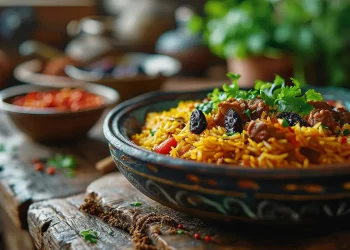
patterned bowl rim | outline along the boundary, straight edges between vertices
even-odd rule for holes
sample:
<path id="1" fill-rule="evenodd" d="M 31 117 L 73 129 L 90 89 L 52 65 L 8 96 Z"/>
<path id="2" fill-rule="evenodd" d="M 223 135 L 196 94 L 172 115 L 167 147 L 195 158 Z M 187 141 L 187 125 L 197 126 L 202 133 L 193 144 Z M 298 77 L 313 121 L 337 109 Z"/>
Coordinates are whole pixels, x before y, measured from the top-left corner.
<path id="1" fill-rule="evenodd" d="M 188 92 L 180 91 L 159 91 L 147 93 L 120 103 L 108 113 L 104 121 L 103 130 L 104 135 L 110 144 L 125 154 L 130 155 L 142 161 L 152 164 L 161 165 L 165 167 L 176 169 L 185 169 L 190 171 L 220 175 L 224 174 L 226 175 L 255 178 L 305 178 L 324 178 L 342 175 L 346 174 L 350 174 L 350 163 L 323 165 L 312 168 L 302 168 L 274 169 L 268 168 L 264 169 L 260 168 L 246 168 L 236 165 L 217 165 L 213 163 L 204 163 L 188 160 L 175 158 L 158 154 L 140 147 L 135 144 L 121 132 L 120 123 L 121 119 L 127 114 L 132 111 L 145 106 L 151 103 L 158 103 L 164 100 L 171 100 L 171 98 L 176 98 L 180 96 L 190 96 L 201 93 L 205 94 L 213 89 L 204 89 L 206 90 Z M 337 88 L 323 88 L 323 89 L 347 91 L 349 90 Z M 113 127 L 116 123 L 118 125 Z"/>

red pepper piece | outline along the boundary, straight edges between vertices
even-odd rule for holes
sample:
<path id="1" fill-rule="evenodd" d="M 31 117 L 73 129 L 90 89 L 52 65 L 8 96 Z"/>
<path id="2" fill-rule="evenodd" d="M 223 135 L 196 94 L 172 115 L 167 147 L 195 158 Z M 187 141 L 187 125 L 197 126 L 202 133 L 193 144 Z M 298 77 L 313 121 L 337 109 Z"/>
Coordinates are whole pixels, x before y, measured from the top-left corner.
<path id="1" fill-rule="evenodd" d="M 341 142 L 341 144 L 346 144 L 347 142 L 347 138 L 346 137 L 342 137 Z"/>
<path id="2" fill-rule="evenodd" d="M 176 147 L 177 143 L 177 142 L 174 137 L 170 137 L 159 145 L 154 148 L 154 152 L 165 155 L 169 153 L 170 152 L 172 147 Z"/>
<path id="3" fill-rule="evenodd" d="M 56 172 L 56 168 L 51 166 L 52 167 L 49 167 L 46 169 L 46 173 L 49 175 L 54 175 Z"/>
<path id="4" fill-rule="evenodd" d="M 35 170 L 38 171 L 43 171 L 44 167 L 42 163 L 36 163 L 35 165 L 34 163 Z"/>
<path id="5" fill-rule="evenodd" d="M 205 238 L 206 241 L 209 242 L 211 241 L 211 236 L 207 235 Z"/>
<path id="6" fill-rule="evenodd" d="M 200 235 L 197 233 L 195 234 L 194 235 L 195 240 L 196 239 L 200 239 Z"/>

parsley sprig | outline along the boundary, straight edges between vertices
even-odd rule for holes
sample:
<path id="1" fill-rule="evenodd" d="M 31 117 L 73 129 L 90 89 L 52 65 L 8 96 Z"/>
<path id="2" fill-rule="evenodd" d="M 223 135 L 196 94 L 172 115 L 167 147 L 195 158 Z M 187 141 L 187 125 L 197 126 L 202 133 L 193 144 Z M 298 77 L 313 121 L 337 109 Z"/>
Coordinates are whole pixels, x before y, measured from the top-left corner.
<path id="1" fill-rule="evenodd" d="M 258 96 L 267 104 L 271 107 L 273 112 L 290 112 L 292 111 L 304 115 L 309 114 L 314 107 L 308 101 L 322 101 L 323 99 L 321 94 L 312 89 L 310 89 L 303 94 L 302 95 L 301 85 L 299 81 L 291 77 L 294 86 L 288 86 L 283 78 L 277 75 L 276 76 L 274 82 L 266 82 L 258 80 L 256 81 L 254 89 L 250 90 L 243 90 L 239 88 L 238 81 L 241 75 L 229 73 L 227 75 L 232 81 L 231 85 L 224 84 L 221 92 L 217 87 L 213 92 L 208 94 L 209 101 L 200 104 L 196 107 L 207 114 L 218 109 L 219 103 L 230 98 L 249 100 L 256 99 Z"/>
<path id="2" fill-rule="evenodd" d="M 58 154 L 48 159 L 47 164 L 54 167 L 59 168 L 66 169 L 66 173 L 68 177 L 74 177 L 75 173 L 76 165 L 76 160 L 74 156 L 70 155 L 64 155 Z"/>
<path id="3" fill-rule="evenodd" d="M 96 231 L 94 231 L 91 229 L 87 229 L 82 231 L 81 230 L 80 235 L 83 236 L 84 240 L 87 241 L 88 241 L 94 244 L 97 243 L 98 236 Z"/>

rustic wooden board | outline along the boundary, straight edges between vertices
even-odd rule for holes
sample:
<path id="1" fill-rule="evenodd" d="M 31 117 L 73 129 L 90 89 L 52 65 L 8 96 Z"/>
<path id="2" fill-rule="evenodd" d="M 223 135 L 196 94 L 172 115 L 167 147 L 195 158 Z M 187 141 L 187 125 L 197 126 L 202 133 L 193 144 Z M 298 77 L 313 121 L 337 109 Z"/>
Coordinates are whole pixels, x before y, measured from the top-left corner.
<path id="1" fill-rule="evenodd" d="M 147 198 L 133 187 L 118 173 L 112 173 L 92 183 L 87 190 L 88 202 L 81 208 L 102 218 L 105 223 L 96 217 L 78 211 L 78 207 L 83 203 L 83 196 L 54 200 L 33 204 L 29 210 L 28 217 L 30 232 L 35 242 L 37 248 L 42 249 L 88 249 L 130 249 L 134 245 L 134 249 L 179 249 L 202 250 L 210 249 L 253 250 L 341 250 L 350 249 L 350 229 L 347 223 L 338 223 L 315 225 L 291 226 L 278 226 L 236 223 L 224 224 L 209 224 L 163 206 Z M 78 231 L 89 228 L 101 233 L 101 237 L 96 245 L 84 243 Z M 177 234 L 176 226 L 181 223 L 184 228 L 184 234 Z M 113 227 L 115 234 L 109 238 L 105 233 Z M 129 205 L 135 201 L 143 203 L 138 207 L 133 207 Z M 119 230 L 116 228 L 122 228 L 127 232 L 131 233 L 132 238 Z M 207 243 L 204 239 L 206 235 L 211 235 L 211 242 Z M 201 240 L 194 239 L 195 232 L 201 234 Z M 91 206 L 93 204 L 100 207 Z"/>
<path id="2" fill-rule="evenodd" d="M 42 145 L 31 141 L 11 128 L 5 117 L 1 113 L 0 118 L 0 145 L 5 148 L 0 153 L 0 205 L 5 212 L 19 228 L 27 228 L 27 212 L 29 205 L 37 201 L 61 197 L 65 197 L 84 192 L 88 184 L 101 176 L 94 167 L 96 162 L 109 155 L 107 143 L 100 139 L 87 138 L 74 143 L 58 145 Z M 71 154 L 75 156 L 77 160 L 77 171 L 75 177 L 69 178 L 63 170 L 57 170 L 57 174 L 50 176 L 43 172 L 36 172 L 31 161 L 35 158 L 45 159 L 56 154 Z"/>

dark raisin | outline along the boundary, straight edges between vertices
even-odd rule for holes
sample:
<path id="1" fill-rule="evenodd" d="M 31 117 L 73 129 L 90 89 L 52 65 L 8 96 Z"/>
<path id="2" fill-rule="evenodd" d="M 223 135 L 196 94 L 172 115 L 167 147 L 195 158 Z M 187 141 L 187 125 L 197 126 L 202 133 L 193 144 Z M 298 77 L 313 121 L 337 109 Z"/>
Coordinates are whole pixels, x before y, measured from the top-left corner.
<path id="1" fill-rule="evenodd" d="M 195 109 L 192 113 L 190 119 L 190 130 L 192 133 L 199 134 L 204 131 L 207 127 L 207 123 L 206 118 L 203 112 L 197 109 Z"/>
<path id="2" fill-rule="evenodd" d="M 291 126 L 295 126 L 298 122 L 300 125 L 301 126 L 307 126 L 307 122 L 303 119 L 296 113 L 292 112 L 283 112 L 279 114 L 278 113 L 277 118 L 282 119 L 284 118 L 288 123 Z"/>
<path id="3" fill-rule="evenodd" d="M 232 109 L 231 109 L 226 113 L 224 121 L 224 126 L 226 130 L 226 133 L 233 133 L 237 132 L 241 133 L 243 130 L 242 120 L 241 119 L 237 112 Z"/>

